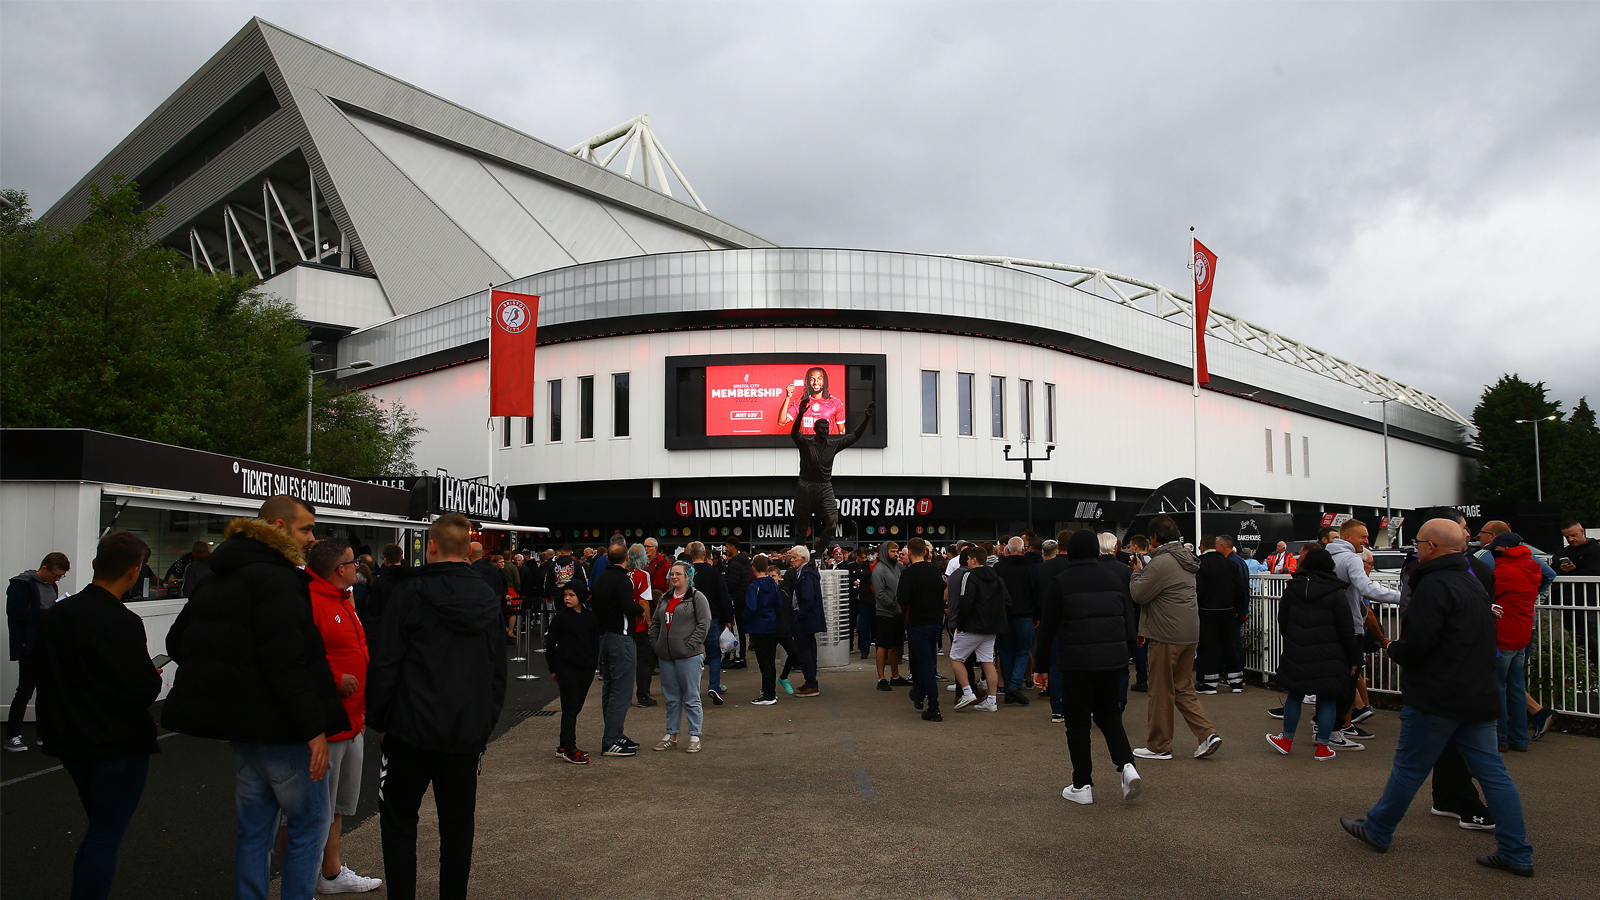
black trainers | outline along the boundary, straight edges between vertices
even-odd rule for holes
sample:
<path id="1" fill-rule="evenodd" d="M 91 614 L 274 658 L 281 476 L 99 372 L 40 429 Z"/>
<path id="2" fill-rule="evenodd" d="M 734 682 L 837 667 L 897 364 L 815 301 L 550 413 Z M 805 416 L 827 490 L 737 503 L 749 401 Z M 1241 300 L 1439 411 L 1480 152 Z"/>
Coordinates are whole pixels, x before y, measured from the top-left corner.
<path id="1" fill-rule="evenodd" d="M 1477 856 L 1476 860 L 1478 864 L 1487 868 L 1503 870 L 1523 878 L 1533 878 L 1535 873 L 1532 867 L 1521 867 L 1511 864 L 1498 854 Z"/>
<path id="2" fill-rule="evenodd" d="M 937 710 L 930 709 L 923 711 L 921 717 L 924 721 L 937 722 L 943 722 L 942 714 Z"/>
<path id="3" fill-rule="evenodd" d="M 893 689 L 891 689 L 889 680 L 880 678 L 877 682 L 876 689 L 883 692 L 889 692 Z"/>
<path id="4" fill-rule="evenodd" d="M 1372 705 L 1367 705 L 1354 711 L 1351 720 L 1352 724 L 1358 724 L 1365 721 L 1375 715 L 1375 709 Z"/>
<path id="5" fill-rule="evenodd" d="M 1371 740 L 1376 738 L 1376 734 L 1353 724 L 1343 730 L 1343 734 L 1349 739 L 1356 740 Z"/>
<path id="6" fill-rule="evenodd" d="M 1459 827 L 1466 830 L 1489 831 L 1495 830 L 1495 822 L 1487 808 L 1483 808 L 1462 812 L 1445 807 L 1434 806 L 1430 808 L 1431 815 L 1458 820 Z"/>
<path id="7" fill-rule="evenodd" d="M 1215 684 L 1206 683 L 1197 686 L 1195 690 L 1196 694 L 1201 695 L 1215 695 L 1219 692 Z"/>
<path id="8" fill-rule="evenodd" d="M 1050 720 L 1052 724 L 1064 724 L 1064 715 L 1060 713 L 1052 713 Z"/>
<path id="9" fill-rule="evenodd" d="M 712 700 L 713 705 L 719 707 L 725 704 L 724 702 L 721 691 L 717 689 L 709 689 L 708 693 Z"/>
<path id="10" fill-rule="evenodd" d="M 637 745 L 630 746 L 630 743 L 625 740 L 618 740 L 606 746 L 603 751 L 603 756 L 610 757 L 632 757 L 636 755 L 637 751 Z"/>
<path id="11" fill-rule="evenodd" d="M 1019 689 L 1006 692 L 1006 702 L 1021 705 L 1029 705 L 1029 701 L 1025 693 Z"/>
<path id="12" fill-rule="evenodd" d="M 658 705 L 658 701 L 648 695 L 637 699 L 637 706 L 642 708 L 649 707 L 653 707 Z"/>
<path id="13" fill-rule="evenodd" d="M 891 687 L 909 687 L 913 684 L 911 680 L 902 676 L 898 676 L 890 679 L 889 683 Z"/>
<path id="14" fill-rule="evenodd" d="M 1358 819 L 1353 816 L 1347 815 L 1341 817 L 1341 825 L 1346 832 L 1376 852 L 1381 853 L 1386 853 L 1388 848 L 1375 842 L 1367 832 L 1365 819 Z"/>
<path id="15" fill-rule="evenodd" d="M 1284 707 L 1280 706 L 1281 707 L 1272 708 L 1268 710 L 1269 717 L 1270 716 L 1277 719 L 1284 719 Z"/>
<path id="16" fill-rule="evenodd" d="M 1148 682 L 1141 681 L 1134 684 L 1129 689 L 1136 692 L 1148 693 L 1149 689 Z"/>
<path id="17" fill-rule="evenodd" d="M 1243 681 L 1228 682 L 1232 693 L 1243 693 L 1245 690 L 1245 685 Z"/>

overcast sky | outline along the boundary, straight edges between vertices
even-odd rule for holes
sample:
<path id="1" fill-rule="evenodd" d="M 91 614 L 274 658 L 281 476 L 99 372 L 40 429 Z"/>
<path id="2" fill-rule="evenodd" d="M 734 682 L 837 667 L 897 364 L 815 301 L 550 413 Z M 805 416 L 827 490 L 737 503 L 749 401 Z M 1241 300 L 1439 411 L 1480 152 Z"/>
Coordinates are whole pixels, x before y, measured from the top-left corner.
<path id="1" fill-rule="evenodd" d="M 1086 265 L 1183 288 L 1189 225 L 1219 256 L 1215 306 L 1439 395 L 1469 417 L 1482 386 L 1508 371 L 1548 383 L 1569 408 L 1581 394 L 1600 400 L 1600 4 L 746 5 L 205 3 L 0 3 L 0 185 L 28 190 L 37 211 L 45 210 L 254 15 L 563 147 L 643 112 L 714 214 L 781 244 L 1006 255 Z"/>

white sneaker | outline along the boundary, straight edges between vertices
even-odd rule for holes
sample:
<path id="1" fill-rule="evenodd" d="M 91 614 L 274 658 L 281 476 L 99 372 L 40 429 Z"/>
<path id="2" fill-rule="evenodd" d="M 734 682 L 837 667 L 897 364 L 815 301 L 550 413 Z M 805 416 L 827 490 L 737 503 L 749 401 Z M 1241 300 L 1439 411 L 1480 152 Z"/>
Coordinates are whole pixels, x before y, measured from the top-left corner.
<path id="1" fill-rule="evenodd" d="M 1222 740 L 1218 734 L 1212 733 L 1198 745 L 1194 753 L 1194 758 L 1199 759 L 1206 758 L 1214 754 L 1219 747 Z"/>
<path id="2" fill-rule="evenodd" d="M 367 892 L 378 888 L 382 883 L 381 879 L 361 876 L 342 865 L 340 871 L 332 880 L 318 876 L 316 892 L 325 894 L 338 893 L 354 893 Z"/>
<path id="3" fill-rule="evenodd" d="M 990 695 L 981 702 L 977 704 L 974 708 L 981 711 L 996 712 L 998 711 L 997 701 L 993 695 Z"/>
<path id="4" fill-rule="evenodd" d="M 1124 801 L 1136 799 L 1141 792 L 1142 785 L 1140 777 L 1135 768 L 1132 764 L 1128 764 L 1123 767 L 1121 774 L 1121 782 Z"/>
<path id="5" fill-rule="evenodd" d="M 963 693 L 961 697 L 955 701 L 955 709 L 961 709 L 976 702 L 978 697 L 973 693 L 969 691 Z"/>
<path id="6" fill-rule="evenodd" d="M 1365 749 L 1365 745 L 1346 738 L 1341 731 L 1336 731 L 1331 737 L 1327 744 L 1331 748 L 1337 751 L 1361 751 Z"/>
<path id="7" fill-rule="evenodd" d="M 959 690 L 959 686 L 955 683 L 951 683 L 946 686 L 946 690 L 950 692 L 954 692 Z"/>
<path id="8" fill-rule="evenodd" d="M 1157 760 L 1171 760 L 1173 757 L 1170 751 L 1163 751 L 1159 752 L 1150 750 L 1148 748 L 1140 747 L 1133 750 L 1134 755 L 1139 758 Z"/>
<path id="9" fill-rule="evenodd" d="M 1069 785 L 1062 789 L 1062 798 L 1081 805 L 1088 805 L 1093 803 L 1092 784 L 1081 787 Z"/>
<path id="10" fill-rule="evenodd" d="M 1303 696 L 1303 705 L 1315 706 L 1317 702 L 1316 695 L 1314 694 L 1307 694 Z"/>

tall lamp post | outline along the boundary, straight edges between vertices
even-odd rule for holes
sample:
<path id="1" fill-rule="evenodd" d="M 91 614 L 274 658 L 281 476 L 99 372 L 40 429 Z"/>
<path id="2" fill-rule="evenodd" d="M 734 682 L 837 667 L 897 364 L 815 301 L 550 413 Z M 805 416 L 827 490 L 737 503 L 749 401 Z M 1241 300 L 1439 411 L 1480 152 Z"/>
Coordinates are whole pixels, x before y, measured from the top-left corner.
<path id="1" fill-rule="evenodd" d="M 307 418 L 306 431 L 306 463 L 309 468 L 311 464 L 314 394 L 314 377 L 321 375 L 333 374 L 342 371 L 367 368 L 375 365 L 369 360 L 359 360 L 347 365 L 308 372 Z"/>
<path id="2" fill-rule="evenodd" d="M 1542 468 L 1539 445 L 1539 422 L 1544 421 L 1555 421 L 1559 418 L 1556 414 L 1537 419 L 1523 420 L 1515 420 L 1517 424 L 1534 424 L 1534 437 L 1536 464 L 1536 481 L 1537 499 L 1542 503 Z"/>
<path id="3" fill-rule="evenodd" d="M 1031 438 L 1023 438 L 1024 449 L 1022 455 L 1014 457 L 1011 455 L 1012 445 L 1008 443 L 1003 448 L 1004 458 L 1008 461 L 1015 461 L 1022 462 L 1025 479 L 1026 503 L 1028 526 L 1030 530 L 1034 527 L 1033 516 L 1033 497 L 1031 483 L 1034 461 L 1048 461 L 1054 449 L 1055 444 L 1047 444 L 1045 456 L 1034 458 L 1031 454 Z"/>
<path id="4" fill-rule="evenodd" d="M 1386 510 L 1386 517 L 1392 519 L 1391 481 L 1390 474 L 1389 437 L 1387 418 L 1387 403 L 1393 402 L 1394 398 L 1385 398 L 1378 400 L 1371 400 L 1363 401 L 1364 405 L 1380 404 L 1382 411 L 1384 447 L 1385 477 L 1385 485 L 1384 489 Z"/>

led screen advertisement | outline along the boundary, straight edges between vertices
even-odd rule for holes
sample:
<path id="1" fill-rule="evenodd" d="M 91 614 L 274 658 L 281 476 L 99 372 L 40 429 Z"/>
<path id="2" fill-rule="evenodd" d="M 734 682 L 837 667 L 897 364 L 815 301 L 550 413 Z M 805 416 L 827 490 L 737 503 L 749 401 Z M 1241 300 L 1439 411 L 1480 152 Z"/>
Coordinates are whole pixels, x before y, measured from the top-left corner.
<path id="1" fill-rule="evenodd" d="M 881 426 L 886 410 L 886 358 L 882 355 L 823 352 L 810 353 L 718 354 L 666 358 L 666 445 L 667 450 L 754 447 L 792 448 L 791 431 L 797 421 L 803 434 L 812 434 L 819 419 L 828 421 L 830 433 L 840 434 L 859 425 L 869 403 L 877 403 L 878 415 L 856 446 L 885 448 L 887 431 Z"/>
<path id="2" fill-rule="evenodd" d="M 841 364 L 806 365 L 802 364 L 719 365 L 706 367 L 705 427 L 707 436 L 760 435 L 788 435 L 796 418 L 800 418 L 802 433 L 812 433 L 817 419 L 827 419 L 831 433 L 837 434 L 845 430 L 847 419 L 846 388 L 847 380 L 846 367 Z"/>

